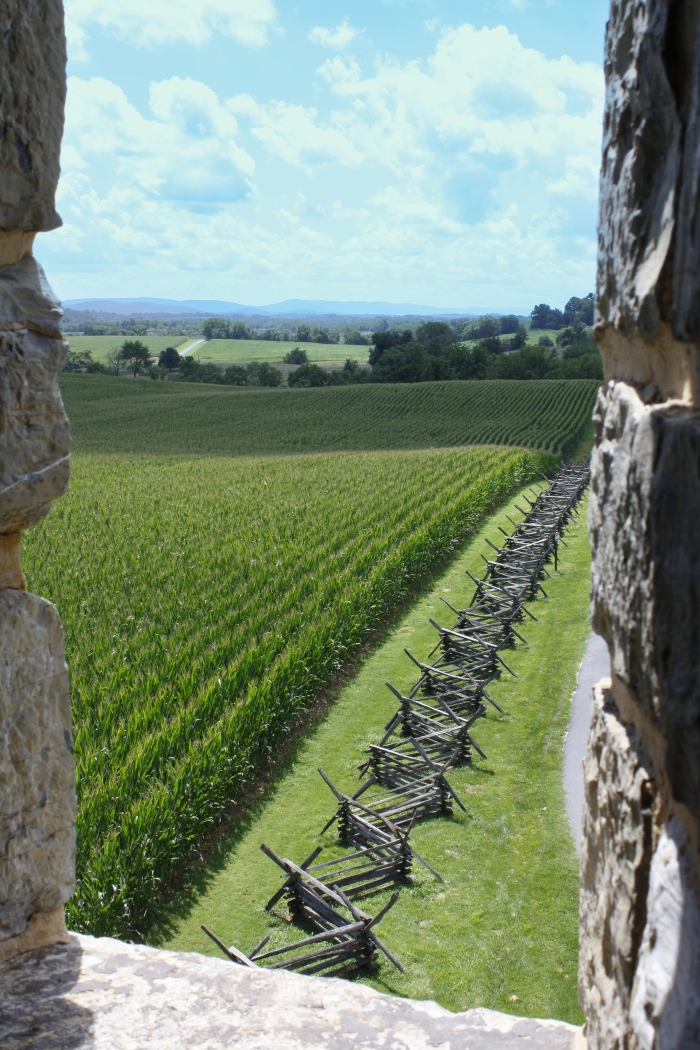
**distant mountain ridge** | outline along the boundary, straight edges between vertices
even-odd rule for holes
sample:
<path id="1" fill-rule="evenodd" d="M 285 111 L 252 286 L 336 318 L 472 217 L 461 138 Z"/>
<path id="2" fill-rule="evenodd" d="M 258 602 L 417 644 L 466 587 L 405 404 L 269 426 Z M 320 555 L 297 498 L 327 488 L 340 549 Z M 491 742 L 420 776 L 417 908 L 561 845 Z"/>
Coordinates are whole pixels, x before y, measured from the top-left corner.
<path id="1" fill-rule="evenodd" d="M 287 316 L 330 315 L 367 317 L 388 316 L 478 316 L 487 313 L 501 315 L 512 311 L 468 308 L 460 309 L 443 309 L 419 304 L 359 301 L 331 301 L 292 299 L 264 306 L 253 306 L 218 300 L 177 300 L 146 297 L 118 298 L 92 298 L 65 300 L 63 306 L 74 310 L 107 312 L 132 316 L 141 316 L 147 313 L 202 316 Z"/>

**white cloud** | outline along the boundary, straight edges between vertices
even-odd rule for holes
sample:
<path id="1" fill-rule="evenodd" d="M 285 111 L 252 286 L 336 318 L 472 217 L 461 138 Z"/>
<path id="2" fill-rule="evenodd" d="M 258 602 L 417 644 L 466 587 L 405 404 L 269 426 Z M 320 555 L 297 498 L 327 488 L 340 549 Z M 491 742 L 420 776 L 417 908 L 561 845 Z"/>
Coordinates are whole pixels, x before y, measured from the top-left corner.
<path id="1" fill-rule="evenodd" d="M 349 44 L 358 34 L 358 30 L 351 26 L 346 19 L 343 23 L 339 25 L 333 30 L 318 26 L 312 29 L 308 37 L 311 42 L 327 48 L 341 50 Z"/>
<path id="2" fill-rule="evenodd" d="M 599 165 L 594 158 L 589 155 L 570 155 L 565 158 L 564 165 L 564 176 L 550 183 L 548 188 L 551 192 L 567 196 L 580 196 L 591 201 L 597 199 L 599 179 Z"/>
<path id="3" fill-rule="evenodd" d="M 249 94 L 230 99 L 228 105 L 232 112 L 245 116 L 251 121 L 253 136 L 271 152 L 291 164 L 298 165 L 310 173 L 314 164 L 334 162 L 345 165 L 358 165 L 364 158 L 363 153 L 354 146 L 340 128 L 322 125 L 317 121 L 318 114 L 315 109 L 282 102 L 260 105 Z"/>
<path id="4" fill-rule="evenodd" d="M 65 16 L 65 31 L 66 35 L 68 59 L 71 61 L 81 63 L 89 61 L 89 55 L 86 49 L 85 44 L 87 37 L 85 32 L 80 25 L 67 15 Z"/>
<path id="5" fill-rule="evenodd" d="M 502 27 L 491 30 L 463 26 L 441 32 L 425 62 L 379 59 L 369 73 L 351 58 L 331 57 L 319 68 L 321 88 L 315 108 L 284 100 L 256 99 L 245 93 L 224 101 L 203 83 L 175 78 L 151 85 L 149 113 L 141 115 L 118 86 L 105 80 L 70 80 L 59 206 L 65 227 L 50 236 L 58 288 L 64 295 L 145 294 L 268 302 L 290 297 L 379 298 L 450 305 L 513 307 L 547 297 L 553 302 L 590 290 L 595 258 L 595 204 L 603 93 L 601 70 L 592 64 L 548 59 Z"/>
<path id="6" fill-rule="evenodd" d="M 339 98 L 363 102 L 363 110 L 346 110 L 334 117 L 349 137 L 377 159 L 423 155 L 428 152 L 437 159 L 445 151 L 467 151 L 473 156 L 509 157 L 517 163 L 536 156 L 551 158 L 557 163 L 570 153 L 591 155 L 598 161 L 603 90 L 602 71 L 591 63 L 575 63 L 568 57 L 551 61 L 535 50 L 525 48 L 505 27 L 477 30 L 468 25 L 443 32 L 427 65 L 416 62 L 402 63 L 379 61 L 375 75 L 364 79 L 357 63 L 337 58 L 327 60 L 319 71 Z"/>
<path id="7" fill-rule="evenodd" d="M 90 82 L 71 76 L 68 86 L 66 125 L 62 161 L 73 171 L 94 164 L 99 183 L 108 178 L 116 195 L 138 190 L 155 200 L 178 200 L 185 206 L 197 206 L 238 199 L 246 194 L 255 167 L 252 158 L 236 142 L 237 124 L 232 112 L 220 104 L 213 90 L 198 82 L 176 78 L 150 85 L 150 104 L 153 118 L 145 118 L 130 104 L 121 88 L 106 79 L 94 78 Z"/>
<path id="8" fill-rule="evenodd" d="M 74 40 L 79 40 L 77 54 L 84 53 L 83 43 L 86 26 L 96 25 L 125 39 L 137 46 L 146 47 L 183 41 L 198 45 L 205 43 L 215 33 L 223 33 L 250 47 L 260 47 L 268 42 L 268 30 L 274 23 L 276 15 L 273 0 L 116 0 L 65 0 L 67 24 L 71 26 Z"/>

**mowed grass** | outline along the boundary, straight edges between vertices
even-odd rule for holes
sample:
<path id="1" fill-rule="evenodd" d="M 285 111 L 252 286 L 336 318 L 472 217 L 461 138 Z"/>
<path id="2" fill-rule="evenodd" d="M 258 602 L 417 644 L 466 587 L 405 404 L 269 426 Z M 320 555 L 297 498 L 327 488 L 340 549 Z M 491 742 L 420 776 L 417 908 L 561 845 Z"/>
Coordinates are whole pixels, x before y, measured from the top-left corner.
<path id="1" fill-rule="evenodd" d="M 344 344 L 328 344 L 308 343 L 292 340 L 288 342 L 259 340 L 223 340 L 212 339 L 195 348 L 192 355 L 203 362 L 211 362 L 225 364 L 259 362 L 280 363 L 288 352 L 296 347 L 305 350 L 310 362 L 344 362 L 348 357 L 367 363 L 370 346 L 355 346 Z"/>
<path id="2" fill-rule="evenodd" d="M 429 572 L 455 549 L 485 515 L 526 479 L 554 463 L 551 456 L 501 448 L 460 449 L 244 459 L 76 454 L 69 494 L 56 503 L 49 518 L 25 537 L 24 565 L 30 588 L 56 603 L 65 627 L 73 710 L 78 793 L 78 889 L 67 909 L 72 929 L 139 938 L 157 918 L 161 892 L 177 868 L 198 857 L 202 839 L 249 783 L 256 770 L 327 679 Z M 120 428 L 108 436 L 118 446 Z M 80 417 L 68 406 L 75 427 Z"/>
<path id="3" fill-rule="evenodd" d="M 520 629 L 528 644 L 503 655 L 519 677 L 505 676 L 488 688 L 505 711 L 502 716 L 493 710 L 471 730 L 488 756 L 448 774 L 469 812 L 418 824 L 411 835 L 415 847 L 445 878 L 444 886 L 416 864 L 414 886 L 405 888 L 378 933 L 408 969 L 403 977 L 382 957 L 378 974 L 365 980 L 378 989 L 411 998 L 432 999 L 455 1011 L 479 1006 L 530 1016 L 553 1017 L 581 1024 L 577 1002 L 578 904 L 578 864 L 565 812 L 562 776 L 563 747 L 577 671 L 589 632 L 587 613 L 589 556 L 583 508 L 561 551 L 560 569 L 545 583 L 549 597 L 528 605 L 538 622 L 526 618 Z M 469 603 L 473 587 L 465 572 L 481 575 L 486 538 L 497 544 L 503 539 L 498 526 L 510 528 L 506 515 L 516 517 L 517 498 L 491 518 L 431 589 L 408 611 L 388 640 L 366 660 L 359 674 L 347 684 L 332 707 L 288 757 L 281 771 L 228 835 L 187 896 L 174 902 L 168 947 L 217 955 L 218 951 L 198 927 L 205 922 L 226 942 L 247 951 L 268 931 L 272 934 L 271 948 L 297 939 L 299 930 L 285 922 L 283 902 L 268 914 L 263 906 L 280 884 L 278 869 L 258 850 L 262 841 L 299 863 L 317 845 L 325 846 L 319 862 L 341 854 L 334 827 L 321 837 L 319 832 L 334 809 L 333 799 L 316 770 L 321 765 L 339 787 L 351 794 L 359 785 L 356 768 L 365 747 L 380 737 L 397 704 L 383 682 L 407 689 L 414 680 L 414 669 L 402 652 L 405 645 L 421 659 L 434 647 L 436 635 L 428 618 L 449 626 L 455 618 L 439 599 L 443 596 L 458 608 Z M 374 915 L 390 896 L 384 892 L 362 906 Z"/>
<path id="4" fill-rule="evenodd" d="M 514 445 L 560 454 L 571 454 L 587 431 L 598 385 L 595 380 L 491 381 L 465 381 L 307 389 L 272 389 L 228 388 L 205 384 L 174 383 L 63 373 L 60 385 L 72 427 L 74 446 L 77 451 L 198 455 L 242 455 L 434 448 L 478 444 Z"/>
<path id="5" fill-rule="evenodd" d="M 177 348 L 185 346 L 193 340 L 179 336 L 129 336 L 125 335 L 113 336 L 82 336 L 69 333 L 66 337 L 71 351 L 89 351 L 95 360 L 106 363 L 110 351 L 120 349 L 126 340 L 137 339 L 144 343 L 156 358 L 161 351 L 170 346 Z"/>

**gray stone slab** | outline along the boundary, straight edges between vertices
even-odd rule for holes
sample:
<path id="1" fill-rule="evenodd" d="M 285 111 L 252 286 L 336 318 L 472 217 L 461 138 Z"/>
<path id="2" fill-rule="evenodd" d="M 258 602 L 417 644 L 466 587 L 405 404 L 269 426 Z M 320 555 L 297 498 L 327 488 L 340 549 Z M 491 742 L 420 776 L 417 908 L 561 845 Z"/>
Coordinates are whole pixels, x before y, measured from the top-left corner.
<path id="1" fill-rule="evenodd" d="M 583 763 L 585 758 L 593 705 L 593 687 L 602 679 L 610 676 L 610 660 L 607 645 L 599 635 L 592 633 L 589 640 L 578 675 L 577 687 L 573 696 L 570 722 L 565 744 L 564 763 L 564 780 L 567 810 L 573 838 L 579 855 L 581 851 L 582 818 L 584 795 L 584 780 Z"/>
<path id="2" fill-rule="evenodd" d="M 34 912 L 46 913 L 62 906 L 73 893 L 75 866 L 75 816 L 76 808 L 67 667 L 63 655 L 63 634 L 56 608 L 44 599 L 18 590 L 0 590 L 0 810 L 0 950 L 4 942 L 22 933 Z"/>
<path id="3" fill-rule="evenodd" d="M 381 994 L 368 987 L 343 980 L 306 977 L 282 971 L 247 970 L 223 960 L 126 944 L 110 939 L 71 935 L 70 943 L 23 955 L 0 967 L 0 1044 L 4 1050 L 217 1050 L 277 1050 L 472 1050 L 584 1050 L 586 1044 L 580 1030 L 562 1022 L 526 1019 L 480 1009 L 454 1014 L 431 1002 L 416 1002 Z"/>

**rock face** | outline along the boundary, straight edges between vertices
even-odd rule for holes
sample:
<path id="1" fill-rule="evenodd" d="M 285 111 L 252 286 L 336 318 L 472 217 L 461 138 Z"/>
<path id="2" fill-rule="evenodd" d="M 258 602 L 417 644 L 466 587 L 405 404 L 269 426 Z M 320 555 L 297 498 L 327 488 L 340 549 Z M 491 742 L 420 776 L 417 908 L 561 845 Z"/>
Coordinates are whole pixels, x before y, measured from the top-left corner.
<path id="1" fill-rule="evenodd" d="M 0 533 L 16 533 L 35 525 L 46 516 L 53 501 L 66 491 L 69 475 L 70 433 L 58 387 L 58 375 L 65 359 L 66 345 L 62 339 L 47 337 L 26 329 L 18 331 L 0 330 Z"/>
<path id="2" fill-rule="evenodd" d="M 74 889 L 75 795 L 67 670 L 63 657 L 63 634 L 56 610 L 47 602 L 27 593 L 19 558 L 21 532 L 43 520 L 53 500 L 66 492 L 69 474 L 70 434 L 57 383 L 67 349 L 60 332 L 61 310 L 30 250 L 35 233 L 61 225 L 54 206 L 65 97 L 65 46 L 62 4 L 57 0 L 0 0 L 0 727 L 0 961 L 27 950 L 67 938 L 62 907 Z"/>
<path id="3" fill-rule="evenodd" d="M 59 174 L 59 158 L 64 116 L 66 54 L 62 4 L 57 0 L 0 0 L 0 230 L 31 232 L 50 230 L 60 226 L 61 221 L 55 209 L 55 190 Z"/>
<path id="4" fill-rule="evenodd" d="M 633 982 L 645 921 L 651 851 L 654 794 L 647 757 L 636 741 L 636 732 L 622 723 L 609 688 L 596 687 L 588 753 L 584 765 L 585 796 L 581 867 L 580 934 L 581 944 L 579 979 L 583 994 L 582 1006 L 587 1018 L 586 1034 L 591 1046 L 605 1046 L 612 1033 L 623 1033 L 627 1027 Z"/>
<path id="5" fill-rule="evenodd" d="M 4 729 L 0 742 L 0 953 L 3 942 L 24 932 L 33 913 L 49 913 L 62 906 L 74 890 L 75 811 L 74 770 L 67 668 L 63 655 L 63 633 L 56 610 L 47 600 L 12 589 L 0 590 L 0 724 Z"/>
<path id="6" fill-rule="evenodd" d="M 416 1002 L 384 995 L 365 986 L 338 979 L 307 977 L 283 971 L 246 970 L 227 961 L 127 944 L 110 939 L 71 935 L 69 943 L 26 956 L 0 967 L 0 1044 L 4 1050 L 189 1050 L 271 1050 L 437 1050 L 586 1050 L 580 1030 L 562 1022 L 520 1018 L 480 1009 L 453 1014 L 431 1002 Z"/>
<path id="7" fill-rule="evenodd" d="M 592 620 L 611 650 L 612 679 L 598 690 L 587 755 L 581 907 L 580 996 L 591 1050 L 673 1050 L 700 1045 L 700 306 L 700 7 L 691 0 L 613 0 L 606 44 L 607 89 L 601 181 L 596 334 L 604 359 L 607 380 L 596 405 L 589 526 L 592 549 Z"/>

